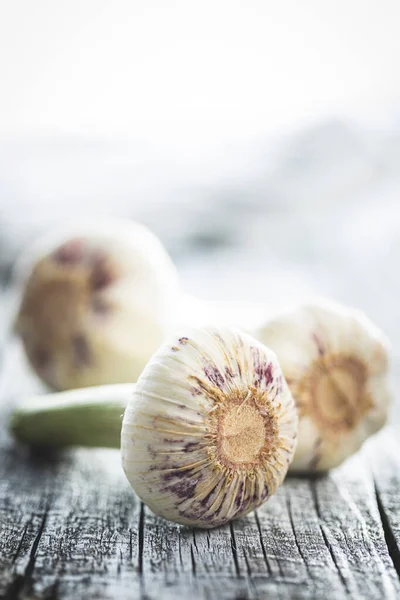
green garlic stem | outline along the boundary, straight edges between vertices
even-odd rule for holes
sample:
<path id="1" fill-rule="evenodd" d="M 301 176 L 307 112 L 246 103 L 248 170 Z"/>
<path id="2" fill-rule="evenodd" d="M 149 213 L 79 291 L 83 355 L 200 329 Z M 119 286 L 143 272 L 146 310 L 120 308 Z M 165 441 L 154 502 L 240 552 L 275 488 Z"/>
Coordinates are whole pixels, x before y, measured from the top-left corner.
<path id="1" fill-rule="evenodd" d="M 60 448 L 70 446 L 102 447 L 119 448 L 123 413 L 133 393 L 134 384 L 116 384 L 91 387 L 28 398 L 16 408 L 11 418 L 10 429 L 13 435 L 18 441 L 35 446 Z"/>

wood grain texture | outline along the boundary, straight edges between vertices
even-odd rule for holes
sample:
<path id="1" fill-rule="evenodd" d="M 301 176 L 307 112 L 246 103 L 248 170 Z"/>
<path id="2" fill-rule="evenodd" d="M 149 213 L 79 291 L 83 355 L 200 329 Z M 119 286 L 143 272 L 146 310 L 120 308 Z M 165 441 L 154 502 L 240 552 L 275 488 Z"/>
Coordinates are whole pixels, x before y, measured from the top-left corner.
<path id="1" fill-rule="evenodd" d="M 0 392 L 0 596 L 3 600 L 62 599 L 119 599 L 128 598 L 174 600 L 182 598 L 219 599 L 287 598 L 340 600 L 344 598 L 393 599 L 400 597 L 400 447 L 392 431 L 388 428 L 366 444 L 363 450 L 329 475 L 316 479 L 289 477 L 273 498 L 256 512 L 225 527 L 208 531 L 196 530 L 169 523 L 154 515 L 136 498 L 122 472 L 118 452 L 110 450 L 75 450 L 56 455 L 39 455 L 15 446 L 6 431 L 8 415 L 18 396 L 41 386 L 26 369 L 18 343 L 4 330 L 2 337 Z"/>

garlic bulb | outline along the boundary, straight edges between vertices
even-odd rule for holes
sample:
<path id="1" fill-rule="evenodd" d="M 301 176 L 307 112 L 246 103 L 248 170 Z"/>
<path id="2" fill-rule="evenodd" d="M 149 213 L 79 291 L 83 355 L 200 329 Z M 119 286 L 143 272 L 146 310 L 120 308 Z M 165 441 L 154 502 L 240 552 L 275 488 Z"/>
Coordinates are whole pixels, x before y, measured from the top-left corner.
<path id="1" fill-rule="evenodd" d="M 22 297 L 16 321 L 16 331 L 20 334 L 29 361 L 42 380 L 55 389 L 67 389 L 105 383 L 128 382 L 136 380 L 151 355 L 165 338 L 172 323 L 178 295 L 177 273 L 166 252 L 157 238 L 145 227 L 129 221 L 111 219 L 106 221 L 90 222 L 68 226 L 41 239 L 22 260 L 18 270 L 22 283 Z"/>
<path id="2" fill-rule="evenodd" d="M 157 514 L 176 522 L 208 528 L 221 525 L 256 508 L 270 496 L 284 479 L 294 451 L 297 432 L 297 416 L 293 401 L 274 353 L 249 336 L 226 328 L 205 328 L 192 330 L 159 349 L 143 372 L 135 388 L 134 395 L 125 412 L 121 438 L 122 463 L 127 477 L 139 497 Z"/>
<path id="3" fill-rule="evenodd" d="M 28 400 L 14 412 L 11 423 L 12 433 L 20 441 L 43 446 L 83 445 L 117 447 L 121 441 L 122 464 L 127 477 L 136 493 L 155 513 L 178 523 L 208 528 L 217 526 L 244 515 L 264 502 L 283 481 L 295 450 L 298 420 L 295 405 L 274 353 L 249 336 L 227 328 L 208 327 L 193 329 L 173 338 L 156 352 L 142 373 L 136 386 L 126 384 L 70 391 Z M 122 407 L 127 405 L 120 437 Z"/>
<path id="4" fill-rule="evenodd" d="M 299 416 L 299 439 L 294 459 L 290 467 L 292 471 L 324 471 L 336 466 L 359 449 L 366 439 L 381 428 L 386 421 L 390 397 L 387 380 L 388 360 L 388 343 L 382 332 L 360 312 L 328 301 L 318 301 L 304 304 L 294 309 L 283 312 L 266 322 L 263 327 L 254 333 L 255 337 L 275 351 L 298 408 Z"/>

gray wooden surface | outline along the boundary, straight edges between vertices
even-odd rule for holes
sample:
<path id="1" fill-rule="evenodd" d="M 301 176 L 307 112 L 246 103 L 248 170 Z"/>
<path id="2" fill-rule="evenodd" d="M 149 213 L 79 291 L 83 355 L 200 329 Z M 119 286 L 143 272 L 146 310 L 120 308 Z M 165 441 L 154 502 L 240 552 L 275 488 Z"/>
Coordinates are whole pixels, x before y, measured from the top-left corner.
<path id="1" fill-rule="evenodd" d="M 7 303 L 3 297 L 0 396 L 0 599 L 97 599 L 130 598 L 153 599 L 202 598 L 206 599 L 283 598 L 310 598 L 336 600 L 345 598 L 392 599 L 400 597 L 400 447 L 394 428 L 387 428 L 365 445 L 362 451 L 326 477 L 313 479 L 289 477 L 275 496 L 255 513 L 222 528 L 209 531 L 195 530 L 169 523 L 155 516 L 138 501 L 125 479 L 120 466 L 119 452 L 110 450 L 74 450 L 55 456 L 34 454 L 16 446 L 7 434 L 7 417 L 18 397 L 41 387 L 25 367 L 19 345 L 7 329 Z M 393 328 L 398 327 L 393 314 Z"/>

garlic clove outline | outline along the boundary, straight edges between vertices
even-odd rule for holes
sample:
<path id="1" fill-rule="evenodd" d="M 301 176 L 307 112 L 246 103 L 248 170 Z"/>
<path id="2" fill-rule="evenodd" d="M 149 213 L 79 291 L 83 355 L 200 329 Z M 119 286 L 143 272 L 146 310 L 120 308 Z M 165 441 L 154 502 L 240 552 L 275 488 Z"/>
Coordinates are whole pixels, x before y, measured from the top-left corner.
<path id="1" fill-rule="evenodd" d="M 295 455 L 289 471 L 324 471 L 337 466 L 357 451 L 368 437 L 378 431 L 386 423 L 391 397 L 388 380 L 388 361 L 389 343 L 385 335 L 360 311 L 323 299 L 307 301 L 294 308 L 283 311 L 270 319 L 252 335 L 276 351 L 284 376 L 291 390 L 299 411 L 299 439 Z"/>
<path id="2" fill-rule="evenodd" d="M 21 292 L 21 300 L 16 318 L 15 329 L 20 336 L 30 364 L 42 380 L 55 389 L 69 389 L 94 385 L 135 381 L 152 354 L 167 336 L 173 326 L 180 294 L 177 272 L 165 249 L 155 235 L 143 225 L 122 218 L 73 223 L 62 227 L 39 239 L 17 264 L 16 275 Z"/>
<path id="3" fill-rule="evenodd" d="M 295 450 L 297 433 L 297 413 L 291 394 L 283 377 L 275 354 L 251 337 L 234 329 L 219 327 L 209 327 L 190 330 L 161 347 L 153 356 L 137 382 L 133 397 L 124 414 L 121 436 L 122 464 L 127 477 L 138 496 L 157 514 L 171 521 L 203 528 L 215 527 L 246 514 L 261 505 L 283 481 Z"/>

